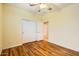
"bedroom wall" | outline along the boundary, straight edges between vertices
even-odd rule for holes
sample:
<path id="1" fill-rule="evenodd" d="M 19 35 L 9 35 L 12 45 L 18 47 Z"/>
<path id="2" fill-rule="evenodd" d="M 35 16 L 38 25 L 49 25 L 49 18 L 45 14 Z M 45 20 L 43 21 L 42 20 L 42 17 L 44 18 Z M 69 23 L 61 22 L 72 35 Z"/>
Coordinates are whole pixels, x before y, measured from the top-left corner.
<path id="1" fill-rule="evenodd" d="M 1 54 L 2 46 L 2 4 L 0 4 L 0 52 Z"/>
<path id="2" fill-rule="evenodd" d="M 3 17 L 4 21 L 4 29 L 3 27 L 4 30 L 3 35 L 4 33 L 4 37 L 3 40 L 4 38 L 3 43 L 4 41 L 3 45 L 3 49 L 12 47 L 20 45 L 23 43 L 22 38 L 21 30 L 22 32 L 21 25 L 21 20 L 24 19 L 32 20 L 39 21 L 40 17 L 40 16 L 30 12 L 25 9 L 21 8 L 19 8 L 15 6 L 8 4 L 4 4 L 4 9 L 3 7 L 4 15 L 4 19 Z"/>
<path id="3" fill-rule="evenodd" d="M 43 17 L 43 20 L 50 22 L 48 23 L 49 25 L 49 37 L 48 41 L 52 43 L 54 43 L 64 47 L 69 48 L 74 50 L 79 51 L 79 4 L 75 4 L 71 5 L 67 7 L 62 9 L 62 10 L 55 12 L 49 13 Z"/>

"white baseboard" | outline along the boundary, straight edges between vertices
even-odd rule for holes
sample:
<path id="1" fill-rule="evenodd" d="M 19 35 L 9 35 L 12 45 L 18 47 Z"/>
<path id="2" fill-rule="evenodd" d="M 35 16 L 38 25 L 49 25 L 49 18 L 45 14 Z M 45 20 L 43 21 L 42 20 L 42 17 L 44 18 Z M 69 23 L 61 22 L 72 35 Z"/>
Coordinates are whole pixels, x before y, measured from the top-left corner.
<path id="1" fill-rule="evenodd" d="M 11 48 L 22 45 L 23 43 L 22 44 L 18 44 L 13 46 L 5 47 L 1 48 L 3 49 L 1 50 Z"/>
<path id="2" fill-rule="evenodd" d="M 53 43 L 62 47 L 73 50 L 74 51 L 75 51 L 79 52 L 79 49 L 74 48 L 67 46 L 66 45 L 54 42 L 52 42 L 48 41 L 48 42 Z"/>
<path id="3" fill-rule="evenodd" d="M 0 54 L 1 56 L 2 49 L 0 49 Z"/>

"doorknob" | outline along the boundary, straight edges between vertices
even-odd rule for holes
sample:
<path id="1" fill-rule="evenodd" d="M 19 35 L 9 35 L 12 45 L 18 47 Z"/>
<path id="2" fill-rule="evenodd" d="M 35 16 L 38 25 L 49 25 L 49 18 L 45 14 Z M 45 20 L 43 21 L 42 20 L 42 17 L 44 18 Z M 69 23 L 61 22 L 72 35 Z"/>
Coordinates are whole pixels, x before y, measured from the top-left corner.
<path id="1" fill-rule="evenodd" d="M 24 34 L 24 32 L 21 33 Z"/>

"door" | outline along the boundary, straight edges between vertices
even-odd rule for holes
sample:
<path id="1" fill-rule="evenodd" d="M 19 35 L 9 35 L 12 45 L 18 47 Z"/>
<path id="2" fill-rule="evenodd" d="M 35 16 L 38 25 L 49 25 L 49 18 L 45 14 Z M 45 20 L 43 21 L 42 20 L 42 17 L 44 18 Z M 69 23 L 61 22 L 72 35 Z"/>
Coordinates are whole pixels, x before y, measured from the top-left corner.
<path id="1" fill-rule="evenodd" d="M 33 21 L 22 20 L 22 36 L 24 43 L 29 42 L 30 42 L 38 40 L 42 40 L 43 36 L 43 27 L 41 22 Z"/>
<path id="2" fill-rule="evenodd" d="M 35 27 L 35 22 L 31 21 L 28 21 L 22 20 L 22 32 L 23 40 L 24 42 L 28 42 L 35 41 L 36 37 L 35 30 L 36 25 Z"/>

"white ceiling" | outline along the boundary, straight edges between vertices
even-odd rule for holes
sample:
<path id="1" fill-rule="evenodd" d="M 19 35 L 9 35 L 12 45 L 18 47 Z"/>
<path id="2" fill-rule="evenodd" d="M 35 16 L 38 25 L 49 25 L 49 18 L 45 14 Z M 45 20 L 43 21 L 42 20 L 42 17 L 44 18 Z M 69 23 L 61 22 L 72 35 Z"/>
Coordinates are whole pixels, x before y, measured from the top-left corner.
<path id="1" fill-rule="evenodd" d="M 33 12 L 37 14 L 41 14 L 42 15 L 50 12 L 59 11 L 68 6 L 72 4 L 70 3 L 46 3 L 47 7 L 47 8 L 40 9 L 40 4 L 33 6 L 28 5 L 31 3 L 15 3 L 13 4 L 12 2 L 12 5 L 19 7 L 24 8 L 31 12 Z M 47 9 L 52 8 L 52 10 L 50 11 Z M 41 10 L 40 11 L 40 12 L 37 11 Z"/>

